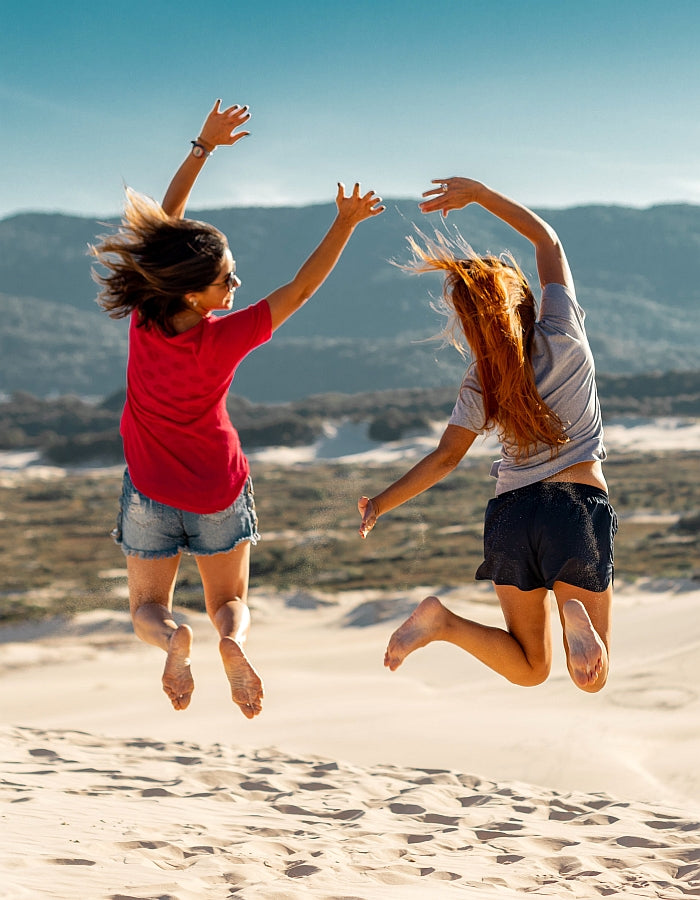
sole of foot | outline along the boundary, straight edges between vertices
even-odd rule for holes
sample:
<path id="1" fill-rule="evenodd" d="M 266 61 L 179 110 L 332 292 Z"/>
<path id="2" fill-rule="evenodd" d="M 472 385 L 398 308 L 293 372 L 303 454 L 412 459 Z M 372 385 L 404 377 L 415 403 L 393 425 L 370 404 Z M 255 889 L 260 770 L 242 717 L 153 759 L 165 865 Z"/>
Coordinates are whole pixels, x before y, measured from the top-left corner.
<path id="1" fill-rule="evenodd" d="M 223 638 L 220 643 L 220 651 L 225 671 L 230 684 L 232 698 L 247 718 L 252 719 L 261 712 L 264 693 L 262 681 L 246 656 L 241 646 L 231 638 Z"/>
<path id="2" fill-rule="evenodd" d="M 585 689 L 595 685 L 601 675 L 607 655 L 603 642 L 595 630 L 584 606 L 579 600 L 568 600 L 563 607 L 563 612 L 566 638 L 569 650 L 569 661 L 572 678 L 578 687 Z"/>
<path id="3" fill-rule="evenodd" d="M 403 624 L 392 634 L 385 654 L 384 665 L 392 671 L 396 670 L 410 653 L 428 644 L 434 639 L 445 617 L 445 609 L 437 597 L 428 595 L 418 606 Z"/>
<path id="4" fill-rule="evenodd" d="M 186 709 L 189 705 L 194 688 L 194 683 L 190 666 L 190 660 L 193 636 L 191 628 L 187 625 L 181 624 L 171 637 L 165 666 L 162 679 L 163 689 L 176 710 Z"/>

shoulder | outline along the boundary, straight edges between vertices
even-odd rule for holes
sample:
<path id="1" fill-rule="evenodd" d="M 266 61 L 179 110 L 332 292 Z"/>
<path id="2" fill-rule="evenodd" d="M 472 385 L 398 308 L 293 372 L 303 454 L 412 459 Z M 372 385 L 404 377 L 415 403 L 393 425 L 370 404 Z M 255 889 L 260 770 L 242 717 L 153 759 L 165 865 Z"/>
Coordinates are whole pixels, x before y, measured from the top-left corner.
<path id="1" fill-rule="evenodd" d="M 562 319 L 582 325 L 585 317 L 585 312 L 578 303 L 573 285 L 566 285 L 555 283 L 548 283 L 543 287 L 539 318 L 540 323 L 554 319 Z"/>
<path id="2" fill-rule="evenodd" d="M 232 332 L 251 329 L 255 330 L 259 328 L 264 329 L 266 323 L 270 323 L 271 318 L 268 302 L 264 299 L 243 308 L 229 312 L 224 315 L 212 315 L 203 321 L 214 332 Z"/>
<path id="3" fill-rule="evenodd" d="M 205 328 L 203 332 L 204 347 L 220 348 L 227 359 L 234 355 L 241 358 L 256 347 L 268 341 L 272 334 L 272 321 L 268 302 L 263 299 L 251 305 L 222 316 L 212 316 L 205 320 Z"/>
<path id="4" fill-rule="evenodd" d="M 450 425 L 458 425 L 479 434 L 485 430 L 483 394 L 482 387 L 479 379 L 476 365 L 472 364 L 468 368 L 463 380 L 449 421 Z"/>

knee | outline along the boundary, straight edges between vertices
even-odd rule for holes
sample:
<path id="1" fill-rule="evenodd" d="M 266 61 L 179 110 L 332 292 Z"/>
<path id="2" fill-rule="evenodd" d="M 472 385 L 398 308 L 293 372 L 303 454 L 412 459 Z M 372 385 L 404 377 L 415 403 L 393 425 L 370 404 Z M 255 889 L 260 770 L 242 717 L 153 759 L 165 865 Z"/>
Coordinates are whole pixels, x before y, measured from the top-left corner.
<path id="1" fill-rule="evenodd" d="M 530 662 L 528 671 L 519 673 L 517 676 L 511 678 L 512 683 L 525 687 L 530 687 L 537 686 L 545 682 L 549 676 L 551 669 L 551 661 L 541 660 L 542 661 Z"/>

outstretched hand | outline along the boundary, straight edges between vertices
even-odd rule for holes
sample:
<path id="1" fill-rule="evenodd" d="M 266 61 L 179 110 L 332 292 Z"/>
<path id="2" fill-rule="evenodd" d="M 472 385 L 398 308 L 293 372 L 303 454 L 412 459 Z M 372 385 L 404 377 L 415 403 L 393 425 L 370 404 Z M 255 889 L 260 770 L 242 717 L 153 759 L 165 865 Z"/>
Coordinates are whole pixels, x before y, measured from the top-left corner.
<path id="1" fill-rule="evenodd" d="M 479 193 L 483 185 L 479 182 L 472 179 L 459 177 L 450 177 L 452 178 L 433 179 L 431 183 L 438 186 L 423 193 L 422 197 L 429 198 L 419 203 L 419 207 L 423 213 L 440 211 L 443 217 L 447 216 L 450 210 L 460 209 L 473 202 L 477 202 Z"/>
<path id="2" fill-rule="evenodd" d="M 358 509 L 362 517 L 362 521 L 359 531 L 360 536 L 364 539 L 373 528 L 378 518 L 375 506 L 371 499 L 364 496 L 358 501 Z"/>
<path id="3" fill-rule="evenodd" d="M 212 109 L 208 115 L 199 133 L 199 140 L 212 149 L 220 145 L 232 145 L 242 138 L 248 135 L 249 131 L 236 131 L 250 119 L 249 107 L 236 104 L 221 111 L 221 100 L 217 99 Z"/>
<path id="4" fill-rule="evenodd" d="M 344 184 L 339 181 L 336 199 L 339 217 L 349 220 L 351 224 L 355 225 L 364 220 L 380 214 L 385 211 L 385 206 L 381 205 L 381 197 L 377 196 L 374 191 L 368 191 L 365 195 L 360 195 L 360 183 L 355 183 L 352 193 L 346 197 Z"/>

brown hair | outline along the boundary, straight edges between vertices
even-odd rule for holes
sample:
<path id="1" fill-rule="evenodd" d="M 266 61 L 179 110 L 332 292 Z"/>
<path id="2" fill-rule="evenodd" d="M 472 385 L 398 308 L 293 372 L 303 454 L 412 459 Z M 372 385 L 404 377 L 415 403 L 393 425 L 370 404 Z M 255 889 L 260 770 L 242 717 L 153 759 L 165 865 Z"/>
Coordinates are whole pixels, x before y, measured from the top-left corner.
<path id="1" fill-rule="evenodd" d="M 442 298 L 449 320 L 444 332 L 446 339 L 465 354 L 465 339 L 476 366 L 483 394 L 484 428 L 496 428 L 500 440 L 512 445 L 517 460 L 526 459 L 539 443 L 549 445 L 554 456 L 568 440 L 562 420 L 543 401 L 536 387 L 530 356 L 536 318 L 535 300 L 526 278 L 512 256 L 478 256 L 457 232 L 453 239 L 437 231 L 434 241 L 419 232 L 425 247 L 412 238 L 408 239 L 413 252 L 413 260 L 405 268 L 417 273 L 442 270 L 445 274 Z"/>
<path id="2" fill-rule="evenodd" d="M 93 279 L 103 286 L 96 301 L 113 319 L 124 318 L 136 309 L 139 314 L 139 326 L 158 326 L 165 334 L 175 334 L 171 319 L 175 314 L 185 308 L 184 295 L 191 291 L 199 291 L 213 283 L 219 273 L 224 252 L 227 245 L 225 237 L 214 227 L 202 222 L 169 216 L 158 203 L 128 188 L 122 223 L 113 234 L 101 236 L 99 244 L 89 247 L 90 254 L 108 270 L 106 276 L 92 270 Z"/>

